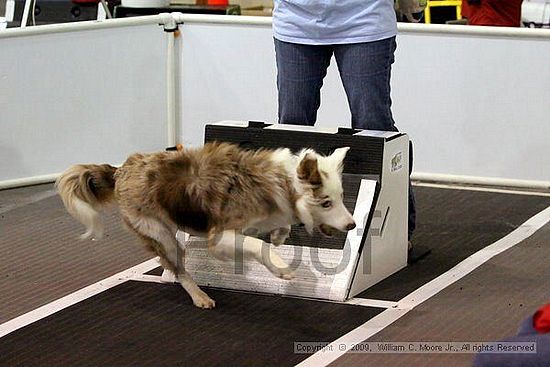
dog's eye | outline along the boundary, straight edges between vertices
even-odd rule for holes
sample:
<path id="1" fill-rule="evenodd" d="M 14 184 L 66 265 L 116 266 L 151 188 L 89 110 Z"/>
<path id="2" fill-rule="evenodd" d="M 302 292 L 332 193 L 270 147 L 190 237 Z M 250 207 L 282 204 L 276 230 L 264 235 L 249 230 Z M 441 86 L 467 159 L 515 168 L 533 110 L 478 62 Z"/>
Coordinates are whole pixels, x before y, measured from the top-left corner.
<path id="1" fill-rule="evenodd" d="M 328 200 L 326 201 L 325 201 L 320 205 L 324 208 L 330 208 L 332 206 L 332 202 Z"/>

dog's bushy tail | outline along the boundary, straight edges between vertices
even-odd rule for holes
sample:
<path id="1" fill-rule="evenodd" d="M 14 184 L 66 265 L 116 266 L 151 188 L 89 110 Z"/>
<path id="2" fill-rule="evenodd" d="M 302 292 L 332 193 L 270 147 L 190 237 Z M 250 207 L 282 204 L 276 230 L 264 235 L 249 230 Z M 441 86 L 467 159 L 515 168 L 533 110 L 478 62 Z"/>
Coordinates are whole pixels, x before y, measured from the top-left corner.
<path id="1" fill-rule="evenodd" d="M 107 164 L 95 165 L 75 165 L 66 170 L 56 181 L 56 187 L 68 212 L 76 219 L 86 226 L 86 231 L 80 238 L 85 239 L 90 237 L 98 239 L 102 237 L 103 233 L 103 224 L 99 215 L 99 210 L 104 206 L 114 201 L 115 174 L 116 168 Z"/>

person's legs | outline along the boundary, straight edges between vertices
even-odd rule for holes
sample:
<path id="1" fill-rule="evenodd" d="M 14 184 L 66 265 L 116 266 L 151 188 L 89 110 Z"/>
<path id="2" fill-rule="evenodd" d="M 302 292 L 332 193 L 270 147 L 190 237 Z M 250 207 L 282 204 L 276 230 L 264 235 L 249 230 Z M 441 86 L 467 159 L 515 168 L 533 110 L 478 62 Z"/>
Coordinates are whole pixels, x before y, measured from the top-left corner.
<path id="1" fill-rule="evenodd" d="M 409 241 L 410 241 L 416 228 L 416 205 L 415 198 L 411 183 L 409 177 L 409 185 L 408 189 L 409 193 L 408 202 L 408 237 Z M 413 146 L 412 141 L 409 141 L 409 176 L 411 175 L 413 167 Z"/>
<path id="2" fill-rule="evenodd" d="M 391 110 L 390 80 L 391 74 L 391 67 L 394 61 L 394 52 L 396 48 L 395 36 L 387 39 L 371 42 L 352 44 L 336 45 L 334 50 L 335 56 L 350 108 L 352 117 L 352 128 L 388 131 L 397 131 Z"/>
<path id="3" fill-rule="evenodd" d="M 388 131 L 397 131 L 391 110 L 391 90 L 390 86 L 391 68 L 394 61 L 394 53 L 396 49 L 396 41 L 394 37 L 378 41 L 354 44 L 336 45 L 334 51 L 340 74 L 348 100 L 352 116 L 352 128 Z M 410 183 L 408 203 L 409 208 L 408 227 L 408 236 L 410 241 L 416 225 L 416 211 L 414 194 Z M 412 143 L 409 150 L 410 158 L 410 167 L 412 171 Z"/>
<path id="4" fill-rule="evenodd" d="M 305 45 L 284 42 L 274 39 L 275 46 L 277 69 L 278 104 L 279 123 L 288 124 L 314 125 L 317 117 L 317 111 L 320 105 L 320 91 L 332 54 L 332 46 Z"/>

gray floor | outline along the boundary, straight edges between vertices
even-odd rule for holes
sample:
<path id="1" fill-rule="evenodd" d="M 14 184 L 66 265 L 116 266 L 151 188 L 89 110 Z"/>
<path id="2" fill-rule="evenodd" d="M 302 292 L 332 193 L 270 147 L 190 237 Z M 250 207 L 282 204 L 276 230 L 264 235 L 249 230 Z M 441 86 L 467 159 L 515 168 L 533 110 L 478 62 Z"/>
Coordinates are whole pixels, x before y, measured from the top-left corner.
<path id="1" fill-rule="evenodd" d="M 106 237 L 104 241 L 81 241 L 77 238 L 85 229 L 68 215 L 52 185 L 41 185 L 22 189 L 0 191 L 0 317 L 0 323 L 4 322 L 151 258 L 135 237 L 123 228 L 115 212 L 105 213 Z M 547 265 L 550 254 L 550 225 L 546 225 L 531 237 L 487 262 L 467 276 L 417 307 L 368 341 L 462 341 L 466 342 L 495 340 L 513 334 L 521 321 L 541 305 L 550 301 L 550 269 Z M 401 289 L 428 270 L 441 267 L 442 273 L 453 266 L 453 262 L 446 263 L 444 258 L 454 256 L 455 264 L 462 260 L 456 255 L 468 245 L 485 246 L 508 233 L 534 214 L 548 206 L 549 198 L 503 194 L 462 193 L 424 188 L 418 191 L 422 202 L 418 239 L 426 241 L 427 235 L 434 237 L 440 242 L 449 237 L 449 251 L 438 253 L 402 271 L 406 280 L 392 282 L 389 278 L 385 289 L 379 288 L 380 299 L 388 299 L 387 294 L 410 292 Z M 471 366 L 472 355 L 418 354 L 397 355 L 387 354 L 346 354 L 331 364 L 338 366 Z M 203 344 L 209 347 L 219 344 L 210 335 Z M 460 202 L 467 208 L 474 207 L 476 211 L 460 210 Z M 266 325 L 260 316 L 255 327 Z M 489 238 L 485 232 L 497 234 L 495 238 Z M 191 306 L 189 310 L 193 315 L 198 311 Z M 233 339 L 231 343 L 239 344 L 239 339 Z M 426 276 L 422 284 L 432 279 Z M 233 348 L 230 344 L 226 352 Z"/>
<path id="2" fill-rule="evenodd" d="M 56 192 L 53 184 L 45 184 L 41 185 L 31 186 L 8 190 L 4 190 L 0 191 L 0 214 L 5 213 L 17 208 L 22 207 L 30 203 L 39 201 L 50 196 L 54 196 Z"/>
<path id="3" fill-rule="evenodd" d="M 22 189 L 0 191 L 0 251 L 1 257 L 0 268 L 0 323 L 11 319 L 151 258 L 151 254 L 145 252 L 138 240 L 124 229 L 115 213 L 109 213 L 104 217 L 106 226 L 106 241 L 81 241 L 77 238 L 84 232 L 84 228 L 67 214 L 58 196 L 54 196 L 53 185 L 41 185 Z"/>

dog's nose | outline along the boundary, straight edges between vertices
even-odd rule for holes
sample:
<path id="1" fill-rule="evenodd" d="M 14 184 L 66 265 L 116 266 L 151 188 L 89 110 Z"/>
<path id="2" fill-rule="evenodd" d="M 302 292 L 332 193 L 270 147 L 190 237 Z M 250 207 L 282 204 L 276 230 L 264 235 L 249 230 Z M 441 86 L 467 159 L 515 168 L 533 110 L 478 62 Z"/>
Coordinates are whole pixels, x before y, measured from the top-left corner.
<path id="1" fill-rule="evenodd" d="M 355 222 L 352 222 L 348 224 L 346 228 L 348 231 L 353 230 L 356 226 Z"/>

